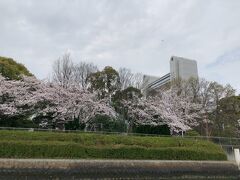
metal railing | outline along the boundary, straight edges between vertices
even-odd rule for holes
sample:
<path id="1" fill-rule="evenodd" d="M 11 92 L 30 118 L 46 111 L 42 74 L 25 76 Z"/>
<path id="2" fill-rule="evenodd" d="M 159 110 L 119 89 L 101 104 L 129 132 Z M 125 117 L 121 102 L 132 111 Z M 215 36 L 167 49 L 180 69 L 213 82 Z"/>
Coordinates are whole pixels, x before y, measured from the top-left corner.
<path id="1" fill-rule="evenodd" d="M 41 132 L 51 132 L 70 133 L 84 133 L 103 134 L 115 135 L 132 136 L 141 136 L 160 137 L 167 137 L 182 138 L 186 138 L 196 140 L 208 140 L 225 147 L 240 147 L 240 138 L 234 137 L 224 137 L 206 136 L 179 136 L 181 135 L 177 136 L 175 135 L 173 136 L 169 135 L 151 134 L 136 133 L 118 132 L 100 131 L 92 131 L 74 130 L 67 130 L 49 129 L 31 128 L 23 128 L 5 127 L 0 127 L 0 130 L 12 130 L 23 131 L 27 131 L 34 132 L 32 131 Z"/>

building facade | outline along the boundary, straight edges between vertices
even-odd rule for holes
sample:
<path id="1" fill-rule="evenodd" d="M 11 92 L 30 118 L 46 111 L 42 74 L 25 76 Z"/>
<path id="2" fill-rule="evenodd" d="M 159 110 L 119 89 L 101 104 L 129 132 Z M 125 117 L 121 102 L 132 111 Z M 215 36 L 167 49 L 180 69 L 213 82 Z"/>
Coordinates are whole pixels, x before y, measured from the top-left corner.
<path id="1" fill-rule="evenodd" d="M 170 60 L 170 68 L 171 80 L 177 79 L 188 80 L 190 78 L 198 78 L 198 73 L 197 62 L 194 60 L 192 60 L 180 57 L 173 56 Z"/>
<path id="2" fill-rule="evenodd" d="M 172 81 L 181 79 L 182 80 L 187 80 L 191 78 L 198 78 L 198 73 L 197 62 L 194 60 L 184 58 L 175 56 L 172 56 L 170 60 L 170 73 L 167 74 L 161 77 L 156 77 L 152 76 L 144 75 L 143 84 L 143 93 L 146 94 L 151 91 L 167 88 L 170 86 Z"/>

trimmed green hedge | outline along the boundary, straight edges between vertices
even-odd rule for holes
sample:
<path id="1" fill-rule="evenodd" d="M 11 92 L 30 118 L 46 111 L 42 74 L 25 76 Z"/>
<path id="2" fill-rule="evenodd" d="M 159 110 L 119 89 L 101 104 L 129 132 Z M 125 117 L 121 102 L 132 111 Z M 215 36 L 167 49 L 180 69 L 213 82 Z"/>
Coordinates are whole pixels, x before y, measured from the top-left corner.
<path id="1" fill-rule="evenodd" d="M 142 137 L 118 135 L 106 135 L 83 133 L 62 133 L 40 132 L 7 131 L 0 131 L 0 158 L 61 158 L 106 159 L 150 159 L 173 160 L 226 160 L 226 156 L 222 149 L 219 146 L 207 141 L 186 139 L 171 137 Z"/>

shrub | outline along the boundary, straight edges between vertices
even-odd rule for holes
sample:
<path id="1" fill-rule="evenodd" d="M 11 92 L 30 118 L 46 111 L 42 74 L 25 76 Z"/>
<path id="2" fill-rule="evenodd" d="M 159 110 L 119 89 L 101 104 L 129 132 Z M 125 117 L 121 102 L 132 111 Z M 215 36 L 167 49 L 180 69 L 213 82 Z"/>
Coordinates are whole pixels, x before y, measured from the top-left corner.
<path id="1" fill-rule="evenodd" d="M 39 126 L 33 122 L 26 117 L 24 116 L 12 116 L 14 117 L 1 116 L 0 119 L 0 126 L 3 127 L 12 127 L 29 128 L 36 128 Z"/>
<path id="2" fill-rule="evenodd" d="M 133 128 L 133 132 L 136 133 L 151 134 L 166 135 L 170 135 L 170 130 L 168 126 L 166 125 L 153 126 L 149 125 L 135 125 Z"/>
<path id="3" fill-rule="evenodd" d="M 116 132 L 126 132 L 126 125 L 124 121 L 120 119 L 113 119 L 107 116 L 99 115 L 97 115 L 90 123 L 88 129 L 89 130 L 99 131 Z"/>
<path id="4" fill-rule="evenodd" d="M 86 125 L 84 124 L 86 123 L 82 123 L 78 121 L 80 120 L 75 118 L 74 121 L 69 121 L 65 123 L 65 129 L 68 130 L 84 130 Z"/>
<path id="5" fill-rule="evenodd" d="M 114 147 L 116 148 L 108 147 L 84 146 L 80 144 L 72 143 L 63 143 L 53 142 L 49 143 L 43 142 L 20 142 L 12 141 L 14 142 L 4 141 L 0 141 L 0 157 L 3 158 L 52 158 L 74 158 L 107 159 L 105 158 L 114 159 L 151 159 L 174 160 L 226 160 L 225 154 L 221 152 L 209 152 L 202 149 L 186 148 L 172 148 L 168 147 L 164 148 L 147 148 L 135 146 L 127 147 Z"/>
<path id="6" fill-rule="evenodd" d="M 186 132 L 185 135 L 186 136 L 200 136 L 200 135 L 197 131 L 193 130 L 190 130 Z"/>
<path id="7" fill-rule="evenodd" d="M 13 131 L 0 131 L 1 140 L 0 141 L 0 157 L 3 158 L 83 158 L 106 159 L 146 159 L 179 160 L 226 160 L 226 155 L 220 147 L 208 141 L 186 139 L 171 137 L 140 137 L 134 136 L 112 135 L 108 135 L 85 133 L 65 133 L 35 132 Z"/>

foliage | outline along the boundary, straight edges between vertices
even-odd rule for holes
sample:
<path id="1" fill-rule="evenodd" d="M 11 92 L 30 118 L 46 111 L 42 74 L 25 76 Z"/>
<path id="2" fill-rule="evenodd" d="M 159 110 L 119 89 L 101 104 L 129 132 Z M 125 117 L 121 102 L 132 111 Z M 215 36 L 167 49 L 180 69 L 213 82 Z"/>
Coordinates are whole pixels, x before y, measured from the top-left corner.
<path id="1" fill-rule="evenodd" d="M 142 97 L 141 91 L 138 89 L 131 86 L 129 87 L 128 87 L 125 89 L 120 91 L 120 90 L 115 93 L 112 98 L 113 103 L 114 102 L 118 102 L 122 100 L 134 100 L 138 99 Z"/>
<path id="2" fill-rule="evenodd" d="M 226 160 L 226 155 L 220 147 L 208 141 L 167 137 L 142 137 L 118 135 L 106 135 L 82 133 L 78 134 L 74 133 L 66 133 L 34 132 L 12 131 L 0 131 L 1 140 L 0 141 L 0 157 L 3 158 L 83 158 L 106 159 L 151 159 L 174 160 Z"/>
<path id="3" fill-rule="evenodd" d="M 178 93 L 178 89 L 172 88 L 169 90 L 167 90 L 161 93 L 160 92 L 160 96 L 151 98 L 150 103 L 154 108 L 161 118 L 163 122 L 169 126 L 172 132 L 186 131 L 198 125 L 197 119 L 200 117 L 201 113 L 200 104 L 190 101 L 192 100 L 188 97 L 190 96 L 185 96 L 182 94 Z"/>
<path id="4" fill-rule="evenodd" d="M 126 120 L 128 121 L 128 125 L 133 126 L 134 122 L 132 121 L 136 121 L 134 118 L 130 117 L 128 111 L 129 111 L 129 107 L 124 104 L 124 102 L 138 102 L 142 95 L 140 90 L 133 87 L 129 87 L 123 90 L 116 91 L 116 92 L 112 97 L 112 104 L 114 107 L 116 111 L 119 115 L 119 116 L 122 120 L 122 121 Z M 131 132 L 129 130 L 128 128 L 128 132 Z M 132 128 L 131 126 L 130 128 Z"/>
<path id="5" fill-rule="evenodd" d="M 38 124 L 36 124 L 32 121 L 27 118 L 27 117 L 19 115 L 19 116 L 10 117 L 6 116 L 2 116 L 0 119 L 0 126 L 3 127 L 13 127 L 30 128 L 37 128 L 38 126 Z"/>
<path id="6" fill-rule="evenodd" d="M 97 115 L 97 117 L 96 115 L 92 121 L 91 119 L 91 123 L 88 124 L 87 130 L 94 131 L 92 130 L 97 131 L 114 132 L 126 132 L 126 126 L 125 122 L 119 119 L 113 119 L 110 117 L 109 116 Z"/>
<path id="7" fill-rule="evenodd" d="M 98 94 L 99 98 L 103 98 L 108 97 L 112 95 L 118 90 L 120 89 L 120 81 L 118 72 L 116 70 L 109 66 L 106 67 L 102 70 L 104 71 L 99 71 L 95 73 L 93 73 L 88 77 L 89 87 L 90 91 L 96 91 Z"/>
<path id="8" fill-rule="evenodd" d="M 193 130 L 188 130 L 190 131 L 186 131 L 185 136 L 196 136 L 194 137 L 199 136 L 201 135 L 197 132 L 198 131 Z"/>
<path id="9" fill-rule="evenodd" d="M 158 92 L 158 95 L 154 97 L 148 97 L 147 99 L 141 98 L 141 95 L 137 89 L 133 88 L 127 88 L 127 89 L 116 93 L 113 97 L 115 108 L 118 113 L 122 115 L 124 119 L 128 120 L 128 132 L 131 132 L 134 125 L 140 125 L 138 124 L 155 126 L 158 125 L 168 125 L 172 132 L 186 131 L 194 127 L 198 124 L 196 120 L 201 114 L 200 105 L 191 101 L 188 96 L 178 95 L 176 89 L 172 88 L 163 92 Z"/>
<path id="10" fill-rule="evenodd" d="M 6 78 L 12 80 L 20 80 L 22 75 L 29 76 L 33 76 L 23 64 L 18 63 L 12 59 L 11 58 L 1 57 L 0 58 L 0 74 Z"/>
<path id="11" fill-rule="evenodd" d="M 215 131 L 219 131 L 221 124 L 221 122 L 219 122 L 220 118 L 219 109 L 220 104 L 219 104 L 221 99 L 233 96 L 235 95 L 235 91 L 229 84 L 225 86 L 222 85 L 216 82 L 207 81 L 204 79 L 198 79 L 192 78 L 186 81 L 181 80 L 181 79 L 174 82 L 173 81 L 172 88 L 176 88 L 178 96 L 179 95 L 187 97 L 191 102 L 201 105 L 200 106 L 200 113 L 201 111 L 199 118 L 196 119 L 198 125 L 195 129 L 199 131 L 201 135 L 211 136 L 213 134 L 218 134 L 221 132 L 212 132 Z M 218 124 L 219 128 L 214 128 L 214 124 Z"/>
<path id="12" fill-rule="evenodd" d="M 45 127 L 51 126 L 53 128 L 58 127 L 62 129 L 66 121 L 72 121 L 76 118 L 80 120 L 84 123 L 89 123 L 89 121 L 99 114 L 106 115 L 113 117 L 116 116 L 115 112 L 109 104 L 108 100 L 104 99 L 98 100 L 95 94 L 73 87 L 67 89 L 57 85 L 45 83 L 36 79 L 33 77 L 25 77 L 20 81 L 8 81 L 0 75 L 0 118 L 3 116 L 13 117 L 18 115 L 27 116 L 33 120 L 33 121 L 37 120 L 40 126 Z"/>
<path id="13" fill-rule="evenodd" d="M 218 107 L 213 114 L 215 115 L 217 114 L 218 115 L 218 119 L 214 119 L 213 117 L 213 126 L 214 132 L 213 130 L 214 135 L 220 136 L 239 137 L 240 135 L 240 96 L 233 96 L 229 97 L 223 98 L 219 101 L 219 105 Z"/>
<path id="14" fill-rule="evenodd" d="M 4 69 L 6 63 L 10 68 L 9 73 L 13 79 L 0 76 L 0 122 L 5 126 L 33 126 L 37 125 L 42 128 L 79 129 L 83 129 L 107 131 L 125 131 L 127 125 L 127 132 L 141 131 L 142 132 L 158 132 L 158 126 L 167 126 L 170 130 L 171 134 L 182 131 L 197 130 L 203 135 L 209 136 L 210 134 L 233 136 L 239 135 L 239 129 L 238 114 L 225 110 L 233 101 L 223 100 L 230 97 L 235 94 L 235 90 L 229 85 L 224 86 L 214 82 L 210 82 L 203 79 L 190 79 L 186 81 L 181 80 L 172 82 L 168 89 L 160 91 L 155 91 L 154 96 L 143 97 L 140 90 L 138 88 L 142 82 L 135 77 L 142 77 L 142 75 L 134 75 L 130 70 L 122 68 L 118 72 L 111 67 L 107 66 L 101 71 L 97 71 L 97 67 L 90 63 L 82 63 L 76 64 L 71 60 L 70 54 L 66 54 L 54 63 L 53 70 L 53 81 L 49 82 L 40 81 L 33 77 L 22 76 L 23 75 L 31 75 L 24 67 L 10 59 L 0 61 L 3 65 L 0 68 Z M 15 76 L 12 72 L 20 72 Z M 141 127 L 136 129 L 133 127 Z"/>
<path id="15" fill-rule="evenodd" d="M 157 126 L 149 125 L 135 125 L 133 128 L 133 133 L 137 133 L 150 134 L 167 135 L 170 135 L 170 130 L 168 126 L 166 125 L 155 125 Z"/>
<path id="16" fill-rule="evenodd" d="M 104 115 L 97 115 L 88 123 L 87 124 L 79 121 L 79 119 L 74 119 L 73 121 L 69 121 L 65 123 L 65 129 L 68 130 L 80 130 L 95 131 L 114 132 L 126 132 L 126 126 L 125 122 L 119 119 L 114 119 L 108 116 Z"/>
<path id="17" fill-rule="evenodd" d="M 125 89 L 120 91 L 120 90 L 115 93 L 112 97 L 112 103 L 116 111 L 120 116 L 122 119 L 127 121 L 127 126 L 128 124 L 127 131 L 128 132 L 132 132 L 132 129 L 135 124 L 140 124 L 144 117 L 147 121 L 147 118 L 151 118 L 149 114 L 145 112 L 146 107 L 147 109 L 148 104 L 144 104 L 143 102 L 142 95 L 140 90 L 133 87 L 129 87 Z"/>
<path id="18" fill-rule="evenodd" d="M 67 121 L 65 124 L 65 130 L 84 130 L 86 128 L 86 124 L 79 121 L 80 120 L 76 118 L 72 121 Z"/>

